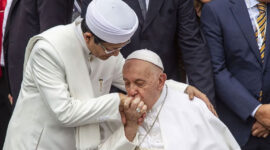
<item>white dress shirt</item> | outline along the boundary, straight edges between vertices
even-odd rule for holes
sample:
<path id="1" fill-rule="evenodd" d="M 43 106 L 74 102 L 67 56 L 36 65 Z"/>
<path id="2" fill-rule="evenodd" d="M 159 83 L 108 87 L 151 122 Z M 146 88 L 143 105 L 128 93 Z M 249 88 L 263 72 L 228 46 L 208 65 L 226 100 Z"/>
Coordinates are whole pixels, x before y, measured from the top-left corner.
<path id="1" fill-rule="evenodd" d="M 4 66 L 4 53 L 3 46 L 4 36 L 6 24 L 8 16 L 8 15 L 12 1 L 13 0 L 7 0 L 7 3 L 5 8 L 4 15 L 2 30 L 2 39 L 1 44 L 2 50 L 0 56 L 1 54 L 1 63 L 0 61 L 1 66 Z"/>
<path id="2" fill-rule="evenodd" d="M 256 30 L 259 30 L 259 27 L 257 22 L 257 18 L 259 15 L 259 11 L 257 7 L 257 3 L 258 4 L 260 3 L 256 0 L 245 0 L 245 1 L 248 11 L 252 25 L 254 32 L 255 35 Z M 257 42 L 259 50 L 261 48 L 263 41 L 263 39 L 260 33 L 258 35 L 258 42 Z M 261 104 L 257 106 L 252 113 L 251 116 L 254 117 L 258 109 L 262 104 Z M 264 32 L 266 33 L 266 27 Z"/>

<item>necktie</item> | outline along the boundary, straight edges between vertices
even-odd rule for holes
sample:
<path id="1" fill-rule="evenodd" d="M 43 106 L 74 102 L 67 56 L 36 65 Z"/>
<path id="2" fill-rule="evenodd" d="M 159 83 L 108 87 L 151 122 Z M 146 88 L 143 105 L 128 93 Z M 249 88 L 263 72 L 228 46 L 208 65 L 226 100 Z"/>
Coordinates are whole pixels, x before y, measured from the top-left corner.
<path id="1" fill-rule="evenodd" d="M 259 27 L 259 31 L 258 28 L 255 33 L 256 39 L 258 43 L 258 35 L 261 34 L 262 42 L 262 43 L 261 47 L 259 51 L 260 51 L 260 55 L 262 63 L 264 63 L 265 44 L 266 40 L 266 33 L 265 35 L 267 17 L 266 16 L 266 4 L 261 2 L 258 5 L 257 3 L 257 7 L 259 11 L 259 15 L 257 19 L 257 23 Z M 261 101 L 262 99 L 263 92 L 261 90 L 259 94 L 259 99 L 257 100 Z"/>
<path id="2" fill-rule="evenodd" d="M 140 5 L 143 17 L 145 19 L 147 11 L 146 8 L 146 1 L 144 0 L 138 0 Z"/>
<path id="3" fill-rule="evenodd" d="M 266 13 L 266 4 L 264 3 L 259 3 L 257 6 L 259 11 L 259 15 L 257 19 L 257 23 L 259 27 L 259 32 L 257 29 L 255 33 L 256 37 L 257 42 L 258 40 L 258 36 L 260 32 L 263 42 L 262 40 L 262 45 L 260 49 L 260 54 L 262 62 L 264 62 L 264 58 L 265 46 L 266 36 L 265 36 L 266 20 L 267 20 Z"/>

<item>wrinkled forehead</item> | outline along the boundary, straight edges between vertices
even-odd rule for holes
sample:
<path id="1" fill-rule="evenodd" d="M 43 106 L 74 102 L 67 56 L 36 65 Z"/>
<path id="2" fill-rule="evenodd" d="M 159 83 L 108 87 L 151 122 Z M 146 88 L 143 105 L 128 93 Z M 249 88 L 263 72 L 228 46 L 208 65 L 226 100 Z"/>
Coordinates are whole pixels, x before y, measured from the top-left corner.
<path id="1" fill-rule="evenodd" d="M 141 76 L 145 75 L 149 76 L 150 71 L 151 73 L 152 67 L 153 67 L 151 63 L 141 60 L 137 59 L 128 59 L 130 60 L 126 60 L 126 61 L 123 68 L 123 76 L 127 75 L 128 73 L 129 77 L 131 75 L 135 76 L 133 75 L 141 75 Z"/>
<path id="2" fill-rule="evenodd" d="M 153 69 L 155 67 L 152 63 L 142 60 L 138 59 L 128 59 L 127 61 L 126 59 L 123 70 L 132 70 L 136 68 L 140 69 L 139 68 L 141 69 L 139 70 L 150 69 L 150 70 Z"/>

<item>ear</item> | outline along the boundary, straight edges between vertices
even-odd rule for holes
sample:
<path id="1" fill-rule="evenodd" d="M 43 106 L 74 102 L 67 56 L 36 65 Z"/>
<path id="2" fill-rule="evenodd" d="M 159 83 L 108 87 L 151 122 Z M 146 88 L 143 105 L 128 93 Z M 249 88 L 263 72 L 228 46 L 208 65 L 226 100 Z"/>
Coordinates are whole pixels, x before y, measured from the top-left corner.
<path id="1" fill-rule="evenodd" d="M 165 73 L 161 73 L 159 77 L 159 81 L 158 79 L 159 84 L 158 85 L 160 90 L 162 90 L 166 80 L 167 80 L 167 75 Z"/>
<path id="2" fill-rule="evenodd" d="M 90 42 L 91 37 L 93 37 L 93 36 L 90 32 L 87 32 L 83 33 L 83 36 L 85 40 L 87 43 Z"/>

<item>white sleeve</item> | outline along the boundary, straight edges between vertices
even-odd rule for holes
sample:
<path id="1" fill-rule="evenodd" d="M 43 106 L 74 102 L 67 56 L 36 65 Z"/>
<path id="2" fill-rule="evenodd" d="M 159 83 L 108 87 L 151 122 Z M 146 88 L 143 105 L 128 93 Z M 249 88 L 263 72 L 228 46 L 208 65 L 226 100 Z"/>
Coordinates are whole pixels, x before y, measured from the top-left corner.
<path id="1" fill-rule="evenodd" d="M 133 141 L 131 142 L 126 138 L 124 130 L 124 126 L 122 124 L 105 142 L 99 145 L 98 150 L 134 150 L 136 146 L 138 143 L 138 135 L 137 133 Z"/>
<path id="2" fill-rule="evenodd" d="M 51 111 L 56 117 L 63 126 L 73 127 L 80 126 L 88 124 L 100 122 L 106 120 L 113 120 L 119 118 L 119 106 L 120 100 L 118 94 L 108 94 L 100 97 L 94 98 L 87 100 L 79 100 L 71 96 L 69 90 L 66 79 L 65 72 L 63 65 L 59 57 L 52 47 L 48 44 L 42 41 L 36 42 L 36 44 L 30 57 L 29 63 L 27 67 L 31 72 L 32 76 L 40 94 L 45 104 Z"/>
<path id="3" fill-rule="evenodd" d="M 118 88 L 122 90 L 122 91 L 126 91 L 125 89 L 125 85 L 124 83 L 122 71 L 125 61 L 125 60 L 120 52 L 118 57 L 117 55 L 118 59 L 117 57 L 117 64 L 116 62 L 115 67 L 114 76 L 112 84 L 113 85 Z"/>
<path id="4" fill-rule="evenodd" d="M 177 91 L 179 91 L 183 93 L 184 93 L 184 92 L 188 86 L 188 84 L 183 83 L 172 80 L 166 80 L 166 82 L 165 82 L 168 86 L 169 87 Z"/>

